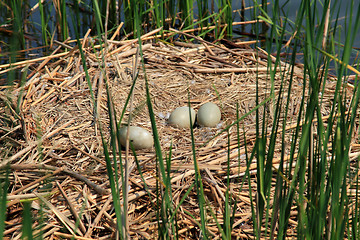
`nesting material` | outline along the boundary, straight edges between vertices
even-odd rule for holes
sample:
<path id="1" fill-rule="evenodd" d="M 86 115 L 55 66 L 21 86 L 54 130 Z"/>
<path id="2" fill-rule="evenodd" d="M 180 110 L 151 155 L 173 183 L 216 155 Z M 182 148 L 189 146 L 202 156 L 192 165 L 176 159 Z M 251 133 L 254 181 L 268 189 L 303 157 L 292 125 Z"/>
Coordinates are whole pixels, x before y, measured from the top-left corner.
<path id="1" fill-rule="evenodd" d="M 0 162 L 0 168 L 9 163 L 12 170 L 6 226 L 6 238 L 21 238 L 21 230 L 18 225 L 22 218 L 18 213 L 22 206 L 19 200 L 23 198 L 33 198 L 46 191 L 46 200 L 51 209 L 45 212 L 48 225 L 42 231 L 51 239 L 65 238 L 112 239 L 116 237 L 116 217 L 113 210 L 103 146 L 111 141 L 108 106 L 112 106 L 117 122 L 125 107 L 125 114 L 120 125 L 130 122 L 132 126 L 137 126 L 151 133 L 152 129 L 146 97 L 145 73 L 140 70 L 132 98 L 133 108 L 124 105 L 133 83 L 134 57 L 137 40 L 112 42 L 107 46 L 84 49 L 94 100 L 92 97 L 79 52 L 76 48 L 29 63 L 25 62 L 20 67 L 29 67 L 30 76 L 24 87 L 5 94 L 6 89 L 0 90 L 0 123 L 15 119 L 12 126 L 0 128 L 0 141 L 7 140 L 6 144 L 0 144 L 0 153 L 4 160 Z M 274 98 L 258 108 L 260 122 L 264 112 L 267 116 L 265 127 L 270 128 L 265 133 L 271 133 L 272 122 L 276 109 L 275 100 L 286 99 L 289 93 L 285 90 L 279 98 L 279 89 L 288 87 L 289 83 L 283 70 L 288 71 L 289 66 L 282 62 L 273 78 L 266 74 L 269 56 L 244 44 L 240 47 L 231 49 L 206 42 L 189 47 L 166 45 L 162 42 L 152 41 L 155 37 L 154 32 L 142 38 L 146 47 L 144 53 L 145 66 L 151 100 L 163 158 L 168 157 L 171 150 L 170 180 L 173 187 L 171 199 L 175 205 L 182 203 L 176 216 L 179 239 L 195 239 L 202 235 L 197 224 L 200 220 L 196 189 L 191 190 L 183 202 L 184 194 L 195 180 L 194 159 L 195 155 L 204 185 L 207 208 L 214 210 L 218 223 L 212 218 L 206 220 L 213 238 L 222 238 L 216 224 L 223 222 L 225 195 L 230 188 L 234 212 L 231 236 L 242 238 L 254 238 L 251 206 L 255 205 L 257 168 L 255 162 L 246 164 L 246 160 L 256 141 L 256 113 L 251 111 L 261 102 L 269 98 L 272 87 Z M 128 214 L 131 239 L 158 239 L 157 209 L 154 200 L 160 193 L 165 180 L 159 177 L 159 164 L 154 148 L 147 148 L 136 151 L 141 175 L 135 164 L 130 164 Z M 181 129 L 169 126 L 167 116 L 179 106 L 187 106 L 189 102 L 193 109 L 191 117 L 195 118 L 195 110 L 201 111 L 202 103 L 213 102 L 221 108 L 221 122 L 215 126 L 214 122 L 207 127 L 193 127 L 194 153 L 190 130 L 186 128 Z M 290 142 L 296 129 L 300 106 L 303 99 L 303 74 L 299 64 L 294 73 L 290 101 L 279 105 L 281 120 L 277 129 L 279 136 L 285 131 L 285 142 Z M 324 127 L 331 108 L 332 98 L 336 83 L 328 80 L 323 96 L 319 99 Z M 273 168 L 278 168 L 282 158 L 285 165 L 290 157 L 291 144 L 281 147 L 281 137 L 278 137 L 273 156 Z M 131 152 L 127 157 L 124 151 L 115 152 L 108 146 L 112 158 L 116 158 L 119 167 L 127 163 L 134 163 L 135 159 Z M 296 233 L 297 225 L 296 214 L 291 214 L 288 237 Z M 12 108 L 7 96 L 13 96 L 13 106 L 21 95 L 20 117 Z M 81 212 L 79 227 L 73 235 L 68 233 L 69 226 L 75 226 L 77 215 Z M 107 103 L 107 86 L 110 92 L 111 105 Z M 249 170 L 249 182 L 241 177 Z M 38 201 L 33 201 L 33 209 L 40 209 Z M 358 145 L 351 148 L 353 154 L 360 150 Z M 7 158 L 8 148 L 15 152 Z M 149 142 L 145 145 L 139 144 L 139 148 L 151 146 Z M 246 114 L 237 125 L 233 123 Z M 104 56 L 105 64 L 97 56 Z M 351 90 L 343 96 L 351 96 Z M 130 140 L 136 140 L 130 132 Z M 74 212 L 70 211 L 69 205 L 73 206 Z M 82 46 L 87 46 L 85 37 Z M 65 218 L 60 220 L 58 212 Z M 123 161 L 120 165 L 119 153 Z M 281 126 L 285 119 L 286 127 Z M 270 191 L 274 192 L 274 183 Z M 185 121 L 190 116 L 185 114 Z M 93 54 L 102 50 L 106 52 Z M 287 115 L 283 114 L 286 107 Z"/>

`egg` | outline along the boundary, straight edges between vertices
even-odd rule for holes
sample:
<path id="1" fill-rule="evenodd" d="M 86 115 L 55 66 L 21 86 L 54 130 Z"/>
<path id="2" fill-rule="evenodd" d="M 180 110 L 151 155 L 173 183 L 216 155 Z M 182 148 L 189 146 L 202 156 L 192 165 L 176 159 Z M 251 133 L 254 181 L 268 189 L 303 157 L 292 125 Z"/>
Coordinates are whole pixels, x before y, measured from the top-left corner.
<path id="1" fill-rule="evenodd" d="M 148 131 L 140 127 L 132 126 L 128 127 L 122 127 L 120 130 L 120 142 L 123 147 L 127 146 L 126 145 L 127 132 L 129 128 L 129 142 L 131 142 L 135 150 L 150 148 L 153 146 L 153 139 L 152 134 Z"/>
<path id="2" fill-rule="evenodd" d="M 221 116 L 221 112 L 218 106 L 215 104 L 211 102 L 209 102 L 204 104 L 199 108 L 197 117 L 197 121 L 200 126 L 210 127 L 214 127 L 220 122 Z"/>
<path id="3" fill-rule="evenodd" d="M 194 124 L 195 120 L 196 114 L 195 110 L 186 106 L 182 107 L 180 107 L 175 109 L 171 114 L 168 121 L 170 125 L 180 128 L 189 128 Z M 190 122 L 189 112 L 189 108 L 191 112 L 191 120 Z"/>

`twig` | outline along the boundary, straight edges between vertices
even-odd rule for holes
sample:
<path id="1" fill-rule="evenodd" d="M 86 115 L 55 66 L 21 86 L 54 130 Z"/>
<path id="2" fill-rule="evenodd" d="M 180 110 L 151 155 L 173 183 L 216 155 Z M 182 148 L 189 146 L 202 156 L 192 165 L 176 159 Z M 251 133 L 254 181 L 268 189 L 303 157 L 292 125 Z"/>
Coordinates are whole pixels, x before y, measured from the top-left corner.
<path id="1" fill-rule="evenodd" d="M 10 169 L 19 170 L 39 169 L 47 169 L 55 171 L 57 173 L 61 172 L 59 170 L 81 181 L 85 183 L 94 190 L 101 195 L 105 195 L 110 194 L 109 190 L 105 189 L 104 189 L 100 186 L 94 183 L 85 177 L 81 175 L 78 173 L 68 170 L 64 168 L 58 168 L 56 167 L 43 164 L 12 164 L 8 167 L 10 167 Z M 54 155 L 50 154 L 50 156 L 55 157 Z"/>
<path id="2" fill-rule="evenodd" d="M 39 196 L 37 195 L 46 196 L 51 195 L 51 192 L 43 192 L 41 193 L 36 193 L 38 194 L 33 193 L 25 194 L 9 195 L 7 196 L 7 200 L 9 201 L 25 199 L 31 199 L 36 198 Z M 12 201 L 11 204 L 12 205 L 13 205 Z M 8 207 L 10 206 L 8 205 L 7 205 Z"/>
<path id="3" fill-rule="evenodd" d="M 9 163 L 20 157 L 24 154 L 28 152 L 32 149 L 37 146 L 39 142 L 43 142 L 46 139 L 50 138 L 54 135 L 62 130 L 71 124 L 76 120 L 72 119 L 58 128 L 48 134 L 43 136 L 40 140 L 32 143 L 27 147 L 21 150 L 9 158 L 5 160 L 3 160 L 0 164 L 0 169 L 2 169 Z"/>
<path id="4" fill-rule="evenodd" d="M 84 240 L 94 240 L 96 239 L 86 237 L 82 237 L 73 235 L 60 232 L 55 232 L 54 235 L 56 236 L 63 237 L 67 239 L 71 239 Z"/>
<path id="5" fill-rule="evenodd" d="M 252 73 L 259 72 L 265 72 L 269 71 L 269 68 L 265 67 L 260 67 L 258 68 L 216 68 L 212 69 L 208 68 L 198 68 L 194 69 L 194 72 L 197 73 L 230 73 L 232 72 L 237 73 L 241 73 L 254 72 Z M 282 67 L 281 69 L 282 71 L 286 69 Z"/>
<path id="6" fill-rule="evenodd" d="M 124 230 L 126 238 L 130 237 L 129 236 L 129 232 L 128 211 L 128 207 L 129 199 L 128 201 L 129 191 L 128 187 L 129 185 L 130 167 L 132 162 L 130 162 L 129 155 L 129 145 L 130 127 L 133 109 L 133 105 L 134 91 L 133 91 L 130 97 L 130 110 L 128 120 L 128 124 L 126 137 L 125 156 L 125 178 L 123 183 L 125 187 L 123 188 L 124 190 L 124 221 L 125 223 Z M 133 61 L 132 84 L 136 84 L 135 83 L 138 73 L 138 65 L 139 47 L 137 47 L 136 50 L 136 54 L 137 55 L 133 56 Z"/>
<path id="7" fill-rule="evenodd" d="M 79 217 L 76 210 L 68 197 L 61 185 L 57 180 L 56 183 L 61 193 L 65 199 L 69 206 L 71 212 L 75 218 L 79 223 L 80 230 L 84 233 L 86 232 L 86 229 L 82 221 Z"/>
<path id="8" fill-rule="evenodd" d="M 213 184 L 221 197 L 224 203 L 226 201 L 225 197 L 218 184 L 216 181 L 208 168 L 205 169 L 205 170 L 208 175 L 212 181 Z M 219 203 L 220 205 L 220 202 Z"/>
<path id="9" fill-rule="evenodd" d="M 21 61 L 9 64 L 6 64 L 0 65 L 0 69 L 5 68 L 17 66 L 26 66 L 24 65 L 30 64 L 41 61 L 56 58 L 62 57 L 73 53 L 69 52 L 65 52 L 63 53 L 59 53 L 54 55 L 42 57 L 34 59 L 27 60 L 25 61 Z"/>
<path id="10" fill-rule="evenodd" d="M 54 173 L 48 174 L 40 178 L 35 180 L 24 186 L 14 191 L 7 195 L 10 196 L 15 195 L 26 189 L 29 190 L 37 186 L 36 185 L 36 184 L 52 176 L 57 174 L 64 170 L 61 168 L 58 169 L 53 172 Z"/>
<path id="11" fill-rule="evenodd" d="M 130 46 L 135 43 L 138 42 L 138 39 L 133 39 L 135 40 L 132 40 L 119 48 L 115 49 L 115 50 L 109 53 L 109 55 L 112 55 L 120 52 L 129 46 Z M 143 40 L 147 37 L 151 36 L 162 30 L 162 26 L 161 28 L 156 29 L 148 33 L 143 35 L 141 38 L 141 40 Z"/>
<path id="12" fill-rule="evenodd" d="M 104 189 L 98 185 L 94 183 L 78 173 L 65 169 L 63 171 L 69 175 L 79 180 L 84 182 L 85 183 L 90 187 L 93 189 L 98 193 L 102 195 L 106 195 L 110 194 L 110 191 L 106 189 Z"/>
<path id="13" fill-rule="evenodd" d="M 233 55 L 242 56 L 244 55 L 240 53 L 238 53 L 236 52 L 224 47 L 222 47 L 213 43 L 206 41 L 199 37 L 189 34 L 186 33 L 172 28 L 171 28 L 168 30 L 175 32 L 179 34 L 182 34 L 189 37 L 194 38 L 199 41 L 218 48 L 222 50 L 226 51 L 233 54 Z"/>
<path id="14" fill-rule="evenodd" d="M 94 228 L 98 223 L 101 219 L 104 213 L 105 212 L 112 201 L 112 197 L 113 196 L 109 195 L 108 199 L 102 207 L 100 211 L 90 226 L 84 236 L 87 237 L 89 237 L 91 235 Z"/>
<path id="15" fill-rule="evenodd" d="M 138 50 L 136 49 L 138 48 L 133 48 L 131 49 L 126 51 L 118 55 L 119 58 L 125 58 L 130 56 L 136 54 Z M 145 51 L 151 48 L 152 46 L 152 44 L 146 44 L 142 46 L 142 50 Z"/>
<path id="16" fill-rule="evenodd" d="M 104 166 L 106 166 L 106 163 L 100 159 L 92 155 L 80 148 L 73 144 L 72 147 L 81 152 L 87 156 L 93 159 Z"/>
<path id="17" fill-rule="evenodd" d="M 58 218 L 68 230 L 71 233 L 75 235 L 75 231 L 78 235 L 82 236 L 84 236 L 78 228 L 77 229 L 74 223 L 72 222 L 62 213 L 52 204 L 39 194 L 35 193 L 34 193 L 41 201 L 47 205 Z"/>
<path id="18" fill-rule="evenodd" d="M 224 64 L 229 65 L 233 67 L 239 68 L 240 66 L 231 62 L 227 62 L 226 60 L 219 57 L 217 57 L 214 55 L 215 56 L 209 55 L 208 56 L 209 58 L 216 61 L 220 62 Z"/>
<path id="19" fill-rule="evenodd" d="M 36 69 L 27 76 L 27 79 L 29 79 L 34 75 L 40 71 L 51 59 L 49 56 L 48 58 L 43 61 Z M 54 55 L 57 51 L 61 49 L 61 46 L 60 46 L 54 50 L 50 55 L 50 56 Z"/>

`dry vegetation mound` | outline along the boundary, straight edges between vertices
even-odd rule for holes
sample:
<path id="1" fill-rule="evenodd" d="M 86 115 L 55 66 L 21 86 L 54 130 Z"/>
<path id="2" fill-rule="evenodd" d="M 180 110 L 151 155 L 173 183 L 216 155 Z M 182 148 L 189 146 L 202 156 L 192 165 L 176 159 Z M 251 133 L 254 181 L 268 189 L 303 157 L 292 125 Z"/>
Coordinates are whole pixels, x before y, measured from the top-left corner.
<path id="1" fill-rule="evenodd" d="M 94 104 L 78 50 L 74 48 L 67 52 L 54 54 L 29 67 L 34 70 L 25 87 L 1 92 L 1 135 L 2 167 L 9 162 L 12 169 L 6 228 L 6 237 L 20 238 L 22 199 L 39 198 L 43 201 L 32 201 L 33 209 L 40 209 L 40 202 L 46 203 L 43 209 L 46 223 L 43 232 L 46 239 L 68 237 L 73 234 L 84 239 L 107 239 L 115 237 L 116 219 L 113 209 L 99 126 L 103 129 L 105 140 L 109 142 L 109 122 L 106 87 L 107 83 L 119 119 L 133 82 L 132 74 L 135 65 L 137 44 L 133 41 L 109 42 L 103 66 L 99 48 L 86 47 L 87 38 L 83 42 L 91 86 L 94 93 Z M 173 202 L 176 206 L 194 179 L 194 170 L 190 130 L 174 128 L 166 123 L 171 110 L 189 104 L 196 110 L 205 102 L 215 102 L 222 110 L 222 119 L 216 128 L 194 127 L 196 154 L 203 181 L 207 201 L 221 223 L 223 218 L 227 173 L 227 161 L 230 161 L 230 195 L 236 202 L 233 237 L 246 238 L 253 236 L 252 219 L 250 204 L 256 194 L 256 162 L 250 163 L 252 198 L 250 198 L 248 182 L 241 185 L 246 168 L 245 143 L 249 154 L 255 141 L 256 118 L 255 111 L 239 122 L 239 129 L 235 124 L 226 131 L 222 131 L 237 120 L 237 105 L 240 118 L 256 107 L 256 87 L 257 83 L 260 102 L 273 96 L 272 100 L 260 107 L 261 117 L 264 110 L 268 117 L 264 126 L 270 130 L 281 83 L 286 90 L 290 81 L 283 72 L 291 70 L 284 62 L 274 77 L 274 95 L 271 94 L 271 80 L 267 70 L 268 56 L 263 51 L 251 49 L 245 42 L 231 49 L 222 45 L 216 46 L 209 43 L 189 44 L 176 42 L 172 45 L 145 39 L 143 47 L 146 72 L 163 154 L 167 156 L 172 143 L 171 169 Z M 137 155 L 145 181 L 150 190 L 147 194 L 131 153 L 127 159 L 124 154 L 122 159 L 131 163 L 129 203 L 129 221 L 132 239 L 157 238 L 156 204 L 157 172 L 155 149 L 138 151 Z M 131 125 L 143 127 L 151 132 L 151 124 L 146 103 L 145 80 L 144 73 L 139 66 L 139 76 L 134 88 L 133 109 L 127 106 L 123 123 L 127 123 L 130 111 L 132 116 Z M 199 220 L 199 212 L 196 191 L 192 191 L 178 210 L 178 223 L 180 238 L 193 239 L 199 237 L 199 228 L 189 213 Z M 298 118 L 303 88 L 301 66 L 296 68 L 292 81 L 291 99 L 286 122 L 287 142 L 293 133 Z M 331 103 L 335 83 L 328 82 L 323 101 Z M 209 231 L 216 236 L 221 235 L 215 222 L 209 218 Z M 16 114 L 14 96 L 21 96 L 20 111 Z M 281 152 L 278 146 L 275 152 L 274 169 L 279 162 Z M 73 230 L 77 214 L 82 214 L 79 229 Z M 290 223 L 290 229 L 296 229 L 296 211 Z M 322 111 L 325 119 L 330 109 L 324 103 Z M 288 92 L 284 91 L 281 96 L 286 102 Z M 284 115 L 284 103 L 279 116 Z M 15 123 L 11 127 L 7 123 L 11 120 Z M 35 217 L 35 225 L 41 221 Z M 289 155 L 288 147 L 283 154 Z M 283 127 L 279 125 L 279 134 Z"/>

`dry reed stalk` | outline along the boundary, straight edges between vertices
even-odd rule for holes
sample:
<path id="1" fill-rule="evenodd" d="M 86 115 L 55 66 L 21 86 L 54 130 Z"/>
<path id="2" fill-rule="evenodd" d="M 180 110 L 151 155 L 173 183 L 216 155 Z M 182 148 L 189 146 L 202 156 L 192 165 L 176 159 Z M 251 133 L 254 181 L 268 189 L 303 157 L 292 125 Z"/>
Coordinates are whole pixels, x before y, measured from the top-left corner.
<path id="1" fill-rule="evenodd" d="M 60 53 L 50 56 L 39 57 L 39 58 L 29 60 L 21 61 L 10 64 L 6 64 L 0 65 L 0 69 L 5 68 L 7 68 L 17 66 L 23 66 L 30 65 L 30 64 L 45 60 L 48 60 L 65 56 L 70 54 L 70 52 L 63 52 L 65 53 Z"/>
<path id="2" fill-rule="evenodd" d="M 128 47 L 137 42 L 138 42 L 138 39 L 135 39 L 125 44 L 121 47 L 109 53 L 110 56 L 120 52 L 127 47 Z M 159 29 L 156 29 L 148 33 L 144 34 L 141 38 L 141 40 L 145 40 L 145 38 L 153 35 L 157 33 L 163 29 L 161 28 L 157 28 Z M 1 65 L 0 67 L 1 69 Z"/>
<path id="3" fill-rule="evenodd" d="M 93 159 L 104 166 L 106 166 L 106 163 L 102 160 L 88 153 L 82 149 L 76 146 L 77 145 L 72 145 L 72 147 L 76 149 L 76 150 L 81 152 L 85 155 Z"/>
<path id="4" fill-rule="evenodd" d="M 114 40 L 119 34 L 121 29 L 124 24 L 125 23 L 121 22 L 114 33 L 110 39 L 110 40 Z"/>
<path id="5" fill-rule="evenodd" d="M 64 190 L 61 185 L 57 180 L 56 183 L 56 184 L 61 193 L 65 199 L 67 203 L 69 206 L 71 212 L 75 218 L 76 222 L 80 223 L 79 224 L 79 227 L 83 234 L 86 233 L 86 229 L 83 222 L 82 221 L 79 217 L 79 216 L 75 208 L 71 202 L 71 201 Z"/>
<path id="6" fill-rule="evenodd" d="M 133 48 L 131 49 L 130 49 L 117 55 L 118 58 L 125 58 L 136 54 L 138 50 L 136 49 L 138 48 Z M 144 44 L 142 47 L 142 49 L 144 52 L 152 47 L 152 44 Z"/>
<path id="7" fill-rule="evenodd" d="M 7 200 L 12 202 L 7 204 L 8 207 L 14 204 L 12 201 L 17 201 L 15 202 L 18 203 L 20 202 L 15 200 L 33 199 L 37 198 L 39 196 L 37 195 L 43 196 L 47 196 L 51 195 L 51 192 L 42 192 L 44 193 L 40 193 L 34 194 L 36 193 L 27 194 L 23 194 L 11 195 L 7 197 Z"/>
<path id="8" fill-rule="evenodd" d="M 35 143 L 32 143 L 28 146 L 15 154 L 9 158 L 5 160 L 0 163 L 0 169 L 2 169 L 9 163 L 10 163 L 24 154 L 28 152 L 33 148 L 39 144 L 37 142 L 33 142 Z M 57 133 L 61 131 L 68 126 L 74 122 L 74 120 L 70 120 L 70 121 L 61 126 L 48 134 L 43 136 L 39 142 L 41 142 L 48 138 L 50 138 Z"/>
<path id="9" fill-rule="evenodd" d="M 0 73 L 1 75 L 13 70 L 20 69 L 18 68 L 22 68 L 25 66 L 20 65 L 19 66 L 11 67 L 7 68 L 7 69 L 0 71 Z M 0 69 L 1 70 L 1 67 Z"/>
<path id="10" fill-rule="evenodd" d="M 62 170 L 69 175 L 79 180 L 80 180 L 85 183 L 99 194 L 102 195 L 106 195 L 110 194 L 110 191 L 107 189 L 105 189 L 100 186 L 99 186 L 86 178 L 80 174 L 66 169 Z"/>
<path id="11" fill-rule="evenodd" d="M 265 72 L 269 71 L 269 68 L 265 67 L 260 68 L 260 67 L 258 68 L 216 68 L 212 69 L 204 68 L 196 68 L 195 67 L 194 72 L 199 73 L 212 73 L 216 74 L 221 73 L 246 73 L 250 72 L 252 73 L 261 72 Z M 285 70 L 283 67 L 281 70 Z"/>
<path id="12" fill-rule="evenodd" d="M 189 37 L 194 38 L 197 40 L 201 42 L 205 42 L 207 44 L 215 47 L 228 52 L 233 54 L 234 55 L 244 56 L 240 53 L 238 53 L 234 51 L 229 49 L 215 44 L 204 40 L 202 38 L 194 36 L 195 35 L 188 34 L 184 32 L 171 28 L 169 30 L 179 34 L 182 34 Z"/>
<path id="13" fill-rule="evenodd" d="M 329 1 L 327 6 L 325 6 L 327 10 L 326 11 L 325 21 L 324 25 L 323 36 L 322 46 L 323 50 L 326 50 L 326 44 L 328 32 L 330 17 L 330 12 L 331 0 Z"/>
<path id="14" fill-rule="evenodd" d="M 53 51 L 48 58 L 47 58 L 32 72 L 27 76 L 27 79 L 29 79 L 38 72 L 53 58 L 50 57 L 56 54 L 56 52 L 57 52 L 61 49 L 62 44 L 64 44 L 66 46 L 65 44 L 69 39 L 65 41 L 64 42 L 64 43 L 58 42 L 61 46 L 60 46 Z M 73 49 L 70 47 L 69 45 L 70 49 Z"/>
<path id="15" fill-rule="evenodd" d="M 240 66 L 231 62 L 229 62 L 226 60 L 222 58 L 218 57 L 216 57 L 214 53 L 212 55 L 208 55 L 209 58 L 215 61 L 225 64 L 225 65 L 237 68 L 241 67 Z"/>
<path id="16" fill-rule="evenodd" d="M 242 8 L 244 11 L 254 9 L 255 7 L 256 6 L 251 6 L 249 7 L 242 7 Z M 234 9 L 233 11 L 234 13 L 240 11 L 239 9 Z M 272 3 L 268 2 L 267 1 L 266 5 L 270 5 Z M 258 4 L 259 7 L 261 7 L 264 5 L 262 4 Z M 243 3 L 242 6 L 245 6 L 245 3 L 244 2 L 243 0 L 242 2 Z M 254 20 L 252 21 L 256 21 L 258 20 Z"/>
<path id="17" fill-rule="evenodd" d="M 227 27 L 227 24 L 222 24 L 219 26 L 211 26 L 194 28 L 183 30 L 181 31 L 185 33 L 189 33 L 196 32 L 202 30 L 211 30 L 220 27 L 220 28 L 224 28 Z M 170 31 L 169 33 L 165 33 L 161 35 L 147 36 L 141 39 L 144 41 L 145 41 L 162 38 L 163 37 L 170 37 L 174 35 L 174 34 L 170 29 Z M 243 25 L 252 24 L 258 22 L 263 22 L 263 20 L 250 20 L 252 21 L 237 22 L 233 22 L 232 25 L 234 26 L 239 25 Z M 124 42 L 129 42 L 133 40 L 124 40 L 126 41 L 121 41 Z"/>
<path id="18" fill-rule="evenodd" d="M 50 208 L 62 223 L 69 231 L 71 233 L 74 235 L 75 235 L 75 233 L 81 236 L 83 236 L 83 235 L 80 230 L 76 227 L 74 223 L 72 222 L 62 213 L 52 204 L 39 194 L 35 193 L 34 193 L 38 198 Z"/>
<path id="19" fill-rule="evenodd" d="M 68 234 L 60 232 L 54 232 L 55 237 L 56 236 L 63 237 L 69 239 L 85 240 L 95 240 L 94 238 L 84 237 L 73 235 L 72 234 Z"/>
<path id="20" fill-rule="evenodd" d="M 219 133 L 236 119 L 236 104 L 239 104 L 239 115 L 242 116 L 255 107 L 255 91 L 256 71 L 258 65 L 267 66 L 268 59 L 273 60 L 272 56 L 258 50 L 236 48 L 231 50 L 223 46 L 203 41 L 201 45 L 184 44 L 173 46 L 161 43 L 148 44 L 149 49 L 144 52 L 145 64 L 161 144 L 165 153 L 173 142 L 171 169 L 171 183 L 173 187 L 173 202 L 178 205 L 182 195 L 189 187 L 194 179 L 190 137 L 187 131 L 176 129 L 166 124 L 167 114 L 177 107 L 187 105 L 189 92 L 191 105 L 197 110 L 204 102 L 214 102 L 220 105 L 222 110 L 222 122 L 218 127 L 210 129 L 198 127 L 194 128 L 197 159 L 204 175 L 205 197 L 210 202 L 213 209 L 221 206 L 224 200 L 227 161 L 229 161 L 232 181 L 238 181 L 244 175 L 247 168 L 244 158 L 246 144 L 250 153 L 253 146 L 255 137 L 254 126 L 254 116 L 250 115 L 241 122 L 240 136 L 246 135 L 246 140 L 240 139 L 238 144 L 235 125 L 229 129 L 230 145 L 228 145 L 227 134 Z M 24 186 L 40 188 L 43 180 L 51 176 L 43 170 L 57 171 L 62 167 L 66 168 L 62 174 L 54 174 L 53 178 L 63 183 L 63 187 L 68 197 L 67 203 L 77 209 L 85 206 L 83 220 L 85 228 L 89 223 L 96 223 L 98 216 L 103 216 L 103 221 L 99 221 L 97 231 L 88 229 L 88 238 L 104 239 L 116 231 L 116 222 L 104 206 L 109 199 L 109 190 L 100 139 L 94 124 L 94 113 L 78 52 L 74 51 L 72 55 L 63 55 L 59 60 L 45 66 L 32 76 L 24 88 L 26 92 L 22 106 L 24 122 L 31 145 L 24 144 L 20 139 L 19 151 L 12 156 L 10 167 Z M 109 122 L 104 95 L 105 91 L 99 78 L 106 77 L 113 96 L 114 109 L 119 113 L 122 109 L 126 97 L 131 85 L 131 72 L 137 69 L 131 64 L 137 41 L 114 43 L 109 41 L 113 55 L 104 57 L 106 68 L 101 70 L 102 63 L 96 57 L 91 46 L 85 50 L 91 53 L 87 59 L 93 89 L 97 91 L 99 122 L 104 126 L 108 126 Z M 147 206 L 154 203 L 157 178 L 154 150 L 150 149 L 137 152 L 145 183 L 136 171 L 129 171 L 128 215 L 131 220 L 129 231 L 130 237 L 146 236 L 148 239 L 156 237 L 157 225 L 153 209 Z M 256 184 L 252 179 L 250 185 L 246 182 L 240 192 L 238 184 L 230 183 L 230 197 L 237 200 L 237 211 L 234 217 L 234 229 L 231 236 L 252 236 L 252 232 L 241 226 L 251 226 L 251 213 L 249 187 L 256 193 Z M 134 111 L 126 112 L 124 120 L 133 115 L 132 123 L 151 130 L 145 103 L 144 73 L 140 72 L 133 96 Z M 198 225 L 185 211 L 192 214 L 199 220 L 195 193 L 191 192 L 184 203 L 179 208 L 178 220 L 180 237 L 191 237 Z M 34 163 L 40 160 L 40 154 L 35 147 L 39 144 L 30 140 L 36 139 L 36 123 L 34 114 L 42 113 L 39 124 L 44 132 L 54 133 L 51 130 L 70 122 L 70 124 L 49 137 L 42 139 L 44 165 Z M 302 87 L 298 84 L 294 84 L 287 122 L 296 122 Z M 321 110 L 325 126 L 329 110 L 326 101 L 330 101 L 335 84 L 328 83 L 323 99 L 324 103 Z M 269 82 L 269 76 L 258 71 L 259 98 L 264 99 Z M 47 236 L 58 237 L 61 221 L 55 217 L 55 213 L 48 213 L 52 219 L 52 228 L 46 232 Z M 50 199 L 60 213 L 70 214 L 62 202 L 50 191 Z M 206 70 L 211 69 L 231 69 L 232 72 L 200 73 L 195 69 Z M 280 159 L 280 148 L 276 148 L 273 167 L 276 173 Z M 9 207 L 20 207 L 20 194 L 10 202 Z M 291 135 L 297 125 L 287 124 L 285 135 Z M 296 214 L 289 221 L 291 230 L 296 230 Z M 256 174 L 256 165 L 253 161 L 249 167 L 250 175 Z M 280 69 L 277 69 L 275 85 L 275 89 L 279 88 Z M 217 237 L 221 236 L 211 221 L 210 230 Z M 13 191 L 22 191 L 28 195 L 27 188 L 19 190 L 21 186 L 18 182 Z M 350 153 L 353 158 L 360 147 L 354 145 Z M 243 73 L 235 73 L 232 69 L 246 69 Z M 24 161 L 33 163 L 29 165 L 15 165 Z M 301 83 L 302 77 L 295 76 L 293 80 Z M 88 35 L 82 41 L 84 47 L 89 39 Z M 77 202 L 74 196 L 81 196 L 82 202 Z M 272 103 L 265 107 L 272 113 Z M 19 229 L 13 228 L 11 233 L 19 233 Z M 133 161 L 133 156 L 128 153 L 128 159 Z M 7 136 L 16 132 L 13 128 Z M 285 165 L 290 157 L 286 154 Z M 283 133 L 280 127 L 277 134 Z M 34 173 L 25 176 L 21 173 Z M 62 237 L 71 236 L 63 233 Z M 148 37 L 156 37 L 154 33 Z M 109 137 L 106 130 L 104 136 Z M 127 55 L 120 55 L 127 51 Z M 220 134 L 210 141 L 216 134 Z M 275 90 L 278 97 L 279 91 Z"/>
<path id="21" fill-rule="evenodd" d="M 35 187 L 36 184 L 40 182 L 57 174 L 61 172 L 64 169 L 59 168 L 52 173 L 46 175 L 33 181 L 30 183 L 8 194 L 8 196 L 16 195 L 17 194 L 26 189 L 27 190 L 33 189 L 30 187 Z"/>
<path id="22" fill-rule="evenodd" d="M 94 220 L 90 225 L 84 236 L 85 237 L 89 237 L 92 233 L 94 229 L 95 225 L 96 227 L 97 225 L 101 219 L 104 213 L 108 208 L 112 200 L 112 198 L 110 194 L 108 198 L 102 208 Z"/>

